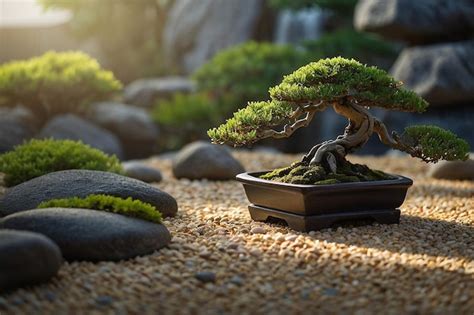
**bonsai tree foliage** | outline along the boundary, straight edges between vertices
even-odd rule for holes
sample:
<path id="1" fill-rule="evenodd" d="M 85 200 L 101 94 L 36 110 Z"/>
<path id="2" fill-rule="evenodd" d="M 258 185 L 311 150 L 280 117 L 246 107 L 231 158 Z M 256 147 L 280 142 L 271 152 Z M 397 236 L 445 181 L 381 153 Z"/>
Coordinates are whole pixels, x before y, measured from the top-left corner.
<path id="1" fill-rule="evenodd" d="M 106 99 L 122 88 L 121 83 L 115 79 L 113 73 L 102 69 L 96 60 L 81 52 L 48 52 L 41 56 L 22 61 L 13 61 L 0 66 L 0 106 L 14 106 L 21 104 L 29 108 L 41 119 L 45 119 L 56 114 L 80 111 L 83 107 L 93 102 Z"/>
<path id="2" fill-rule="evenodd" d="M 384 71 L 374 67 L 366 66 L 356 61 L 337 57 L 313 62 L 284 77 L 283 81 L 269 90 L 271 98 L 269 101 L 249 102 L 248 106 L 238 111 L 224 124 L 207 132 L 214 143 L 223 144 L 242 145 L 251 144 L 264 138 L 281 138 L 290 137 L 296 130 L 309 124 L 318 112 L 332 107 L 336 113 L 348 119 L 348 124 L 343 134 L 334 139 L 314 146 L 303 158 L 302 163 L 312 165 L 323 165 L 333 173 L 337 173 L 339 167 L 347 166 L 346 155 L 355 151 L 366 143 L 372 134 L 377 134 L 381 142 L 392 148 L 405 152 L 426 162 L 435 162 L 441 159 L 450 160 L 467 160 L 469 147 L 466 142 L 450 132 L 434 126 L 415 126 L 407 127 L 401 136 L 395 132 L 390 133 L 384 123 L 369 113 L 369 107 L 377 107 L 389 110 L 424 113 L 429 104 L 413 92 L 402 88 L 402 83 L 395 80 Z M 282 130 L 276 130 L 280 125 Z"/>

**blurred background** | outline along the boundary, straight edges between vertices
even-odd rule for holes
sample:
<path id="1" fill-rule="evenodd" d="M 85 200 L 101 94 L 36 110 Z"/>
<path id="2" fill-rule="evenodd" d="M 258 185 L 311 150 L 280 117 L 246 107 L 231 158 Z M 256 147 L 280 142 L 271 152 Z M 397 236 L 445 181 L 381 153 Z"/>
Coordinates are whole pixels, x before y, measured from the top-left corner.
<path id="1" fill-rule="evenodd" d="M 77 110 L 40 120 L 19 102 L 0 105 L 0 154 L 31 137 L 48 137 L 77 139 L 125 159 L 144 158 L 154 154 L 177 150 L 187 143 L 206 138 L 206 130 L 221 123 L 248 101 L 268 99 L 268 88 L 279 83 L 283 76 L 312 61 L 327 57 L 340 56 L 354 58 L 368 65 L 375 65 L 388 71 L 397 79 L 426 99 L 431 105 L 426 114 L 418 114 L 373 110 L 391 129 L 401 131 L 409 124 L 434 124 L 451 130 L 474 145 L 474 2 L 469 0 L 146 0 L 0 0 L 0 63 L 32 58 L 49 51 L 81 51 L 98 60 L 102 67 L 111 71 L 123 84 L 123 90 L 114 96 L 88 106 L 94 109 L 85 114 Z M 285 152 L 304 152 L 316 143 L 333 138 L 342 132 L 347 122 L 330 110 L 319 115 L 308 128 L 298 130 L 291 139 L 263 142 L 257 145 Z M 364 154 L 386 154 L 388 149 L 373 138 L 359 153 Z"/>

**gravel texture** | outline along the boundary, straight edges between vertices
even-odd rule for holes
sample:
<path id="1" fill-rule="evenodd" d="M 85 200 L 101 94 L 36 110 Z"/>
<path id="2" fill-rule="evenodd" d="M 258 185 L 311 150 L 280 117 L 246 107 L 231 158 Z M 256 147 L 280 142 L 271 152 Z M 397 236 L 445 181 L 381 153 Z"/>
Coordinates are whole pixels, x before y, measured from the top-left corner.
<path id="1" fill-rule="evenodd" d="M 150 164 L 163 170 L 164 180 L 156 186 L 175 196 L 181 208 L 176 217 L 163 220 L 173 236 L 170 246 L 151 255 L 117 263 L 66 263 L 52 283 L 28 289 L 22 289 L 0 297 L 0 314 L 94 314 L 107 313 L 158 314 L 298 314 L 302 313 L 351 314 L 472 314 L 474 305 L 474 182 L 438 180 L 427 178 L 428 166 L 411 158 L 355 158 L 351 161 L 367 163 L 371 167 L 412 177 L 415 182 L 402 209 L 401 224 L 340 228 L 306 234 L 295 232 L 281 226 L 252 222 L 247 211 L 247 200 L 240 184 L 236 182 L 222 182 L 177 180 L 172 178 L 170 161 L 151 159 Z M 250 172 L 284 166 L 297 159 L 297 156 L 239 152 L 234 154 Z M 207 275 L 215 274 L 215 281 L 203 282 L 197 278 Z"/>

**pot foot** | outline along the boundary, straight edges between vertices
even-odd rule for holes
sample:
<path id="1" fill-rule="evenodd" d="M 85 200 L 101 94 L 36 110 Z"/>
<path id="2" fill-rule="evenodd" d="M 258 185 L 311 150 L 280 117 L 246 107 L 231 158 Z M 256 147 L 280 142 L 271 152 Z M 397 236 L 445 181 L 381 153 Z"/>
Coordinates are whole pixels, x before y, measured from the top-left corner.
<path id="1" fill-rule="evenodd" d="M 340 212 L 329 214 L 325 214 L 306 216 L 289 213 L 269 208 L 254 205 L 250 205 L 249 209 L 252 219 L 256 221 L 267 222 L 274 222 L 278 221 L 283 222 L 290 228 L 297 231 L 306 232 L 319 230 L 333 227 L 339 224 L 348 224 L 361 225 L 361 223 L 365 225 L 370 224 L 375 221 L 380 224 L 398 224 L 400 219 L 400 209 L 391 209 L 362 211 Z"/>

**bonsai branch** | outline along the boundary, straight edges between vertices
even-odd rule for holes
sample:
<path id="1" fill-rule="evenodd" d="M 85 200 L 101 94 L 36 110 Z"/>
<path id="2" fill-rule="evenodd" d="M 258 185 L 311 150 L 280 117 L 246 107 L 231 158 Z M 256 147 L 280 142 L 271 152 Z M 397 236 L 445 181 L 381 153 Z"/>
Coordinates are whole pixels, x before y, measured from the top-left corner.
<path id="1" fill-rule="evenodd" d="M 258 138 L 261 139 L 269 138 L 273 138 L 277 139 L 290 137 L 296 130 L 303 127 L 307 127 L 314 117 L 317 111 L 322 111 L 327 107 L 323 105 L 323 101 L 315 104 L 311 103 L 304 105 L 298 105 L 297 109 L 293 112 L 289 118 L 290 121 L 296 120 L 292 124 L 288 123 L 283 126 L 283 130 L 278 131 L 271 129 L 262 131 Z M 299 119 L 303 114 L 305 114 L 305 117 Z"/>

